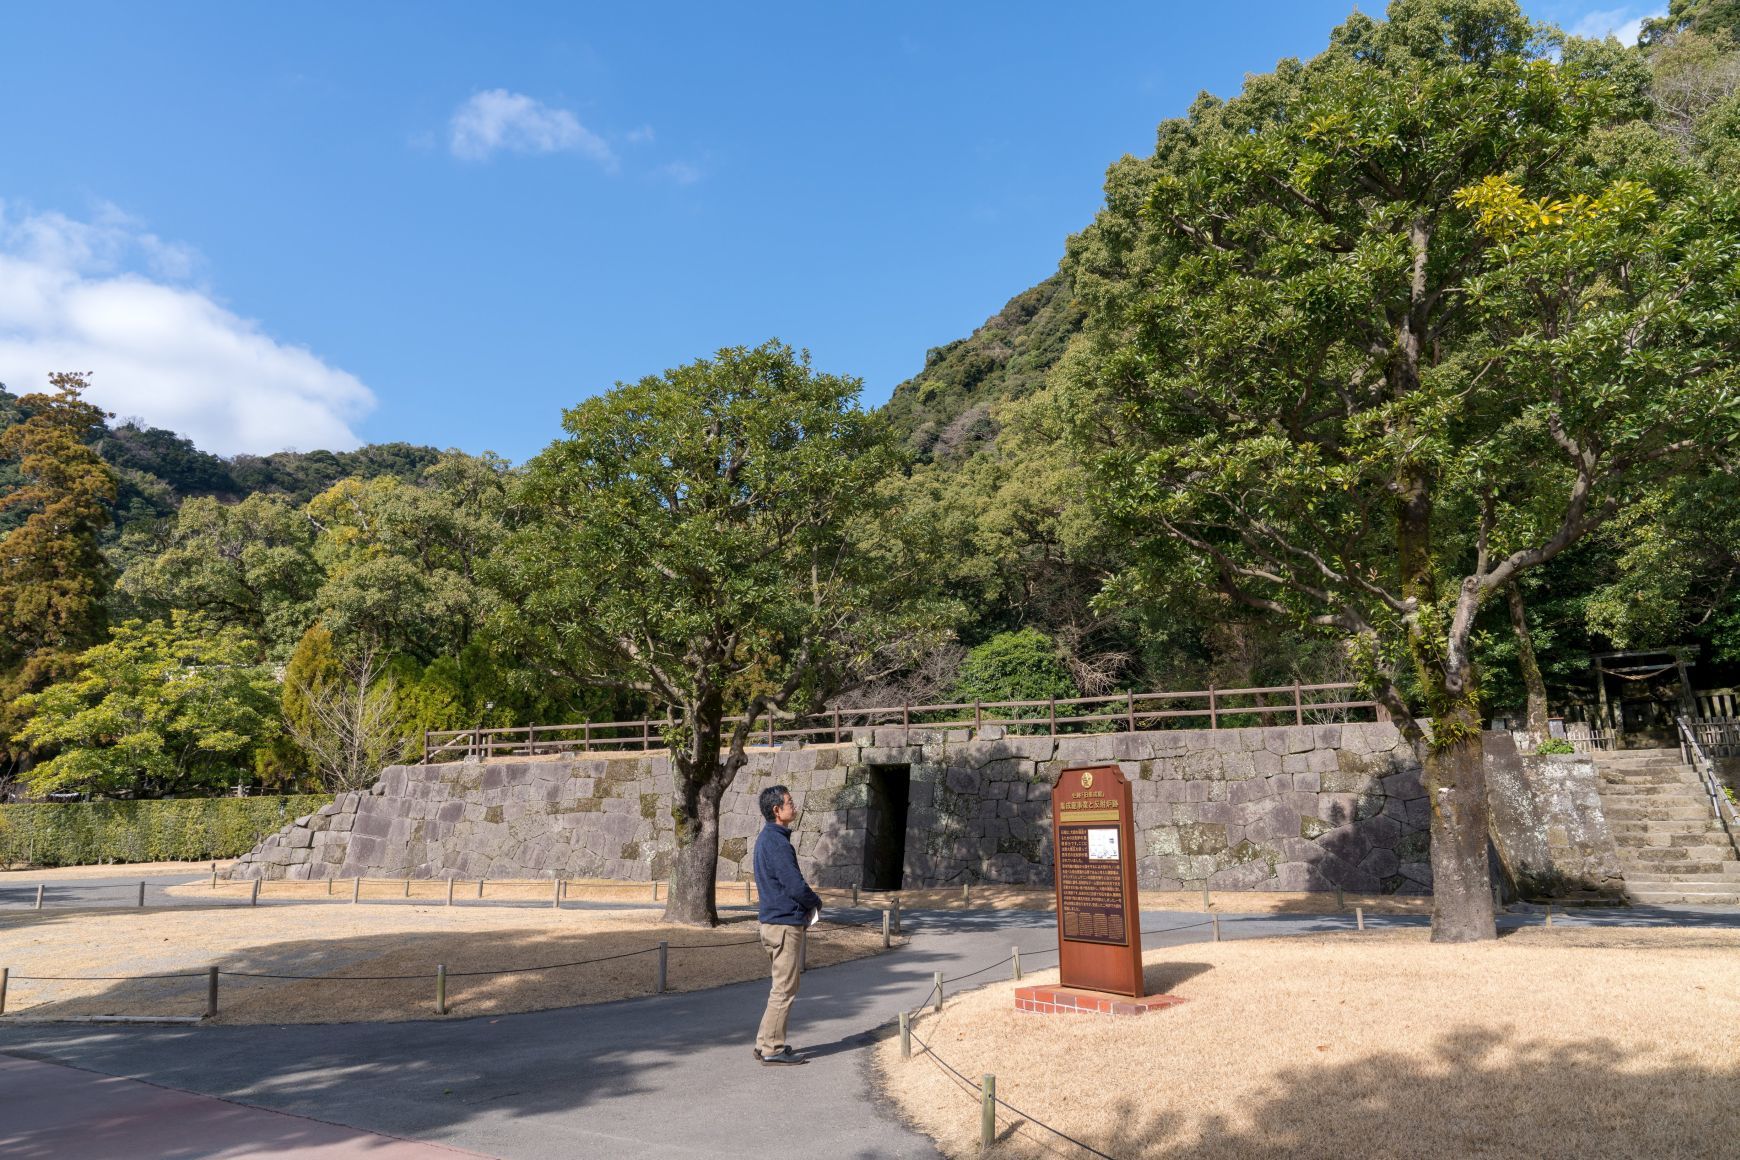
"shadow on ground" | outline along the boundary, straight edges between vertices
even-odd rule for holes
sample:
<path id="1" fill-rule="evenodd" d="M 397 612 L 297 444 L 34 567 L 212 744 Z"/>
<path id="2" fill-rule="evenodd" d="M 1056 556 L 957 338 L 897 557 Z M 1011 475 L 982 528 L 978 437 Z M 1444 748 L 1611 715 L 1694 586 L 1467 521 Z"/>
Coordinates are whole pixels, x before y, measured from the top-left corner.
<path id="1" fill-rule="evenodd" d="M 1740 1134 L 1740 1104 L 1734 1098 L 1740 1070 L 1688 1058 L 1659 1069 L 1640 1071 L 1614 1043 L 1598 1038 L 1548 1045 L 1509 1028 L 1451 1031 L 1420 1051 L 1379 1052 L 1360 1059 L 1280 1070 L 1271 1097 L 1249 1110 L 1248 1124 L 1215 1117 L 1190 1125 L 1177 1116 L 1151 1115 L 1137 1100 L 1119 1100 L 1103 1116 L 1114 1126 L 1087 1138 L 1094 1146 L 1116 1157 L 1242 1159 L 1253 1157 L 1317 1156 L 1454 1158 L 1472 1155 L 1531 1157 L 1732 1157 Z M 1062 1142 L 1028 1123 L 1005 1135 L 1007 1155 L 1050 1155 Z"/>

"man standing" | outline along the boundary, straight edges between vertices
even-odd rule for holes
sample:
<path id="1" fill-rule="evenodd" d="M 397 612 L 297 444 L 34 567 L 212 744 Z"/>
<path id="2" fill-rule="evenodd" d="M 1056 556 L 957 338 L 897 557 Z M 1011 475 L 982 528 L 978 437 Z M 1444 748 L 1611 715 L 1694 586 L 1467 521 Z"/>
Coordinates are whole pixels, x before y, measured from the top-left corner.
<path id="1" fill-rule="evenodd" d="M 800 985 L 800 940 L 813 912 L 819 912 L 821 900 L 802 877 L 791 841 L 790 826 L 798 813 L 788 788 L 781 785 L 764 788 L 757 801 L 766 823 L 757 840 L 753 860 L 755 880 L 759 896 L 759 932 L 762 945 L 771 960 L 772 983 L 766 1009 L 759 1028 L 754 1056 L 766 1065 L 802 1064 L 808 1061 L 785 1042 L 789 1010 Z"/>

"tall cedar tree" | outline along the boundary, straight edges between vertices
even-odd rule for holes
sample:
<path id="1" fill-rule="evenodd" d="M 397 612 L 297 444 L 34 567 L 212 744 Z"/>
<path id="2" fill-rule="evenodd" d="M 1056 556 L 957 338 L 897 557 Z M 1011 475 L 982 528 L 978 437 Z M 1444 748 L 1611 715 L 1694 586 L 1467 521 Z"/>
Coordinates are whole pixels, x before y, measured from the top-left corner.
<path id="1" fill-rule="evenodd" d="M 1087 334 L 1070 359 L 1104 505 L 1144 552 L 1141 583 L 1158 589 L 1196 571 L 1233 601 L 1338 634 L 1423 759 L 1430 802 L 1436 940 L 1495 938 L 1472 628 L 1482 605 L 1589 533 L 1645 487 L 1727 445 L 1734 409 L 1737 266 L 1734 198 L 1680 172 L 1663 192 L 1594 163 L 1587 143 L 1614 116 L 1610 87 L 1553 55 L 1511 0 L 1398 0 L 1383 23 L 1355 14 L 1319 58 L 1250 80 L 1236 101 L 1200 100 L 1187 120 L 1163 124 L 1156 158 L 1113 168 L 1105 211 L 1075 247 L 1077 287 L 1090 309 Z M 1409 665 L 1431 721 L 1416 726 L 1397 665 Z"/>
<path id="2" fill-rule="evenodd" d="M 772 713 L 785 708 L 814 707 L 888 656 L 923 650 L 937 635 L 927 541 L 882 527 L 878 487 L 903 461 L 881 420 L 856 408 L 857 380 L 811 372 L 807 357 L 773 341 L 754 349 L 738 348 L 613 390 L 565 412 L 567 436 L 531 461 L 518 496 L 518 526 L 491 564 L 514 609 L 499 619 L 501 635 L 554 676 L 637 692 L 671 718 L 664 733 L 673 764 L 675 850 L 667 922 L 714 925 L 720 803 Z"/>
<path id="3" fill-rule="evenodd" d="M 116 474 L 88 444 L 102 431 L 106 413 L 81 399 L 88 383 L 84 374 L 55 373 L 48 376 L 54 392 L 23 395 L 17 405 L 27 418 L 0 433 L 0 461 L 14 461 L 21 484 L 0 497 L 0 512 L 23 513 L 24 519 L 0 541 L 0 748 L 14 763 L 28 759 L 29 751 L 13 737 L 24 722 L 15 705 L 16 697 L 41 689 L 68 671 L 77 652 L 103 638 L 109 574 L 98 545 L 116 495 Z"/>

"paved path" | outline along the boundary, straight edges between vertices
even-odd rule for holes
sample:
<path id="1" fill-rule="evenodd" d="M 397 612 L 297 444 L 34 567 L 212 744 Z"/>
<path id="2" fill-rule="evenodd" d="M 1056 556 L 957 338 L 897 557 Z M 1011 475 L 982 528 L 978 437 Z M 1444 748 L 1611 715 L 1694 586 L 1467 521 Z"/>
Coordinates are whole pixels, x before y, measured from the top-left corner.
<path id="1" fill-rule="evenodd" d="M 865 1049 L 901 1009 L 924 1001 L 936 969 L 954 977 L 996 962 L 1018 944 L 1032 969 L 1054 963 L 1055 937 L 1050 915 L 1027 912 L 918 912 L 907 915 L 912 944 L 903 950 L 810 973 L 794 1012 L 792 1040 L 815 1057 L 807 1067 L 775 1069 L 754 1064 L 748 1050 L 765 996 L 765 981 L 571 1009 L 459 1021 L 276 1027 L 114 1028 L 0 1023 L 0 1053 L 54 1062 L 398 1137 L 446 1144 L 509 1160 L 565 1155 L 596 1157 L 755 1157 L 794 1154 L 790 1136 L 764 1126 L 769 1110 L 792 1117 L 806 1155 L 834 1157 L 933 1157 L 936 1150 L 876 1100 Z M 1352 916 L 1222 917 L 1223 938 L 1351 929 Z M 1740 913 L 1663 909 L 1580 914 L 1567 922 L 1740 924 Z M 1145 913 L 1146 946 L 1181 945 L 1211 936 L 1202 914 Z M 278 1154 L 270 1129 L 240 1124 L 221 1147 L 161 1155 L 235 1157 Z M 1424 916 L 1373 917 L 1367 926 L 1424 926 Z M 1009 977 L 1004 964 L 958 984 L 969 986 Z M 90 1112 L 70 1099 L 54 1114 L 72 1122 Z M 1504 924 L 1539 923 L 1539 915 L 1522 914 Z"/>
<path id="2" fill-rule="evenodd" d="M 0 1096 L 6 1111 L 0 1122 L 0 1154 L 18 1160 L 142 1160 L 146 1158 L 221 1157 L 237 1160 L 266 1153 L 279 1160 L 462 1160 L 478 1155 L 439 1145 L 407 1141 L 140 1082 L 44 1062 L 0 1055 Z"/>

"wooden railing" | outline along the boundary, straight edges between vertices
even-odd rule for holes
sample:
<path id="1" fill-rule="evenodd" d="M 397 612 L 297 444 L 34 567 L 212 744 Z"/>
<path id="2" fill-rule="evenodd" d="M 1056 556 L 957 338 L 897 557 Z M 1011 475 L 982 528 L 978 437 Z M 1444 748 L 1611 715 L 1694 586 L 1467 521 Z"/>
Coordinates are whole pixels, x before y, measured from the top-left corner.
<path id="1" fill-rule="evenodd" d="M 1613 750 L 1616 744 L 1614 731 L 1610 729 L 1601 729 L 1582 722 L 1567 723 L 1565 739 L 1573 746 L 1575 752 L 1585 754 L 1601 751 Z"/>
<path id="2" fill-rule="evenodd" d="M 1347 720 L 1349 712 L 1370 711 L 1378 721 L 1388 717 L 1378 702 L 1334 696 L 1358 690 L 1356 685 L 1347 682 L 1174 692 L 1128 693 L 1096 697 L 831 709 L 812 714 L 772 714 L 756 724 L 750 743 L 774 746 L 783 741 L 838 743 L 850 739 L 854 729 L 884 726 L 982 730 L 993 726 L 1027 735 L 1048 736 L 1084 732 L 1132 732 L 1142 728 L 1206 727 L 1216 729 L 1253 724 L 1313 724 Z M 639 720 L 425 732 L 423 763 L 582 752 L 664 749 L 663 731 L 673 722 L 651 718 Z M 725 717 L 727 731 L 744 722 L 743 716 Z"/>
<path id="3" fill-rule="evenodd" d="M 1682 719 L 1685 728 L 1689 729 L 1707 756 L 1713 758 L 1724 758 L 1740 756 L 1740 718 L 1698 718 Z"/>
<path id="4" fill-rule="evenodd" d="M 1712 726 L 1734 728 L 1733 722 L 1714 722 L 1680 716 L 1677 721 L 1682 759 L 1693 767 L 1710 801 L 1711 807 L 1737 854 L 1740 854 L 1740 813 L 1727 795 L 1712 760 L 1713 754 L 1702 740 L 1705 730 Z"/>

